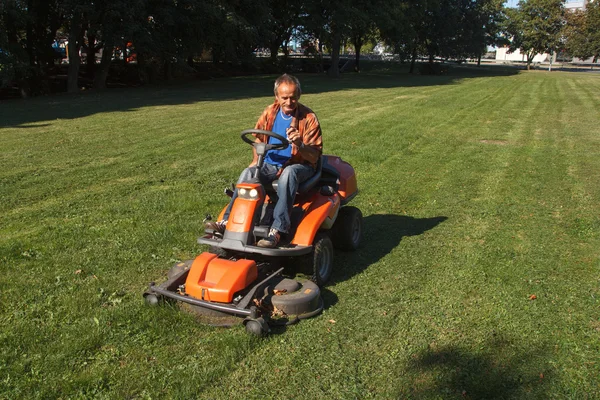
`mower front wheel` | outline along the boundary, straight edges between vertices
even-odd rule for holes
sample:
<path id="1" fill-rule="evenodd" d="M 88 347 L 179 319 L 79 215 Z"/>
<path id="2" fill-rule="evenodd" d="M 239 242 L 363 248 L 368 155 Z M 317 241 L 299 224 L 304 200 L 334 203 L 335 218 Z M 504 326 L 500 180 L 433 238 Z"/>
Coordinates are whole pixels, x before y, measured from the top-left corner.
<path id="1" fill-rule="evenodd" d="M 313 243 L 313 259 L 311 275 L 311 280 L 319 286 L 322 286 L 326 284 L 330 278 L 333 270 L 333 257 L 334 251 L 332 242 L 329 236 L 325 233 L 317 233 L 317 234 Z"/>
<path id="2" fill-rule="evenodd" d="M 261 317 L 255 319 L 253 318 L 247 318 L 244 322 L 245 328 L 247 333 L 251 335 L 259 337 L 263 337 L 267 335 L 269 331 L 269 327 L 266 321 Z"/>
<path id="3" fill-rule="evenodd" d="M 144 296 L 146 303 L 151 306 L 155 306 L 159 304 L 160 299 L 159 298 L 156 294 L 152 293 L 148 293 L 144 295 Z"/>

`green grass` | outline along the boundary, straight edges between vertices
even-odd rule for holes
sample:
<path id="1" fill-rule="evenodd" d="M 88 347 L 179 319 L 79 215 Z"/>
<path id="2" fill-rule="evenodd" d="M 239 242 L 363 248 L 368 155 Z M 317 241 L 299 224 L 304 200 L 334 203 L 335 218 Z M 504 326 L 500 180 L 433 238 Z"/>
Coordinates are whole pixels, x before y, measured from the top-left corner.
<path id="1" fill-rule="evenodd" d="M 250 160 L 250 148 L 239 139 L 239 131 L 252 126 L 264 106 L 272 101 L 272 76 L 218 80 L 157 88 L 144 88 L 0 103 L 0 398 L 445 398 L 600 398 L 600 259 L 600 75 L 589 73 L 482 71 L 455 69 L 446 77 L 411 76 L 397 71 L 373 71 L 332 81 L 320 76 L 300 76 L 305 93 L 301 100 L 316 111 L 324 129 L 325 153 L 340 155 L 355 167 L 361 193 L 353 202 L 365 215 L 364 247 L 354 253 L 337 253 L 333 282 L 323 291 L 327 306 L 322 315 L 261 339 L 249 337 L 241 326 L 228 329 L 210 327 L 174 306 L 148 308 L 140 297 L 150 281 L 162 281 L 174 261 L 188 259 L 204 249 L 196 244 L 205 213 L 217 214 L 226 201 L 222 191 Z"/>

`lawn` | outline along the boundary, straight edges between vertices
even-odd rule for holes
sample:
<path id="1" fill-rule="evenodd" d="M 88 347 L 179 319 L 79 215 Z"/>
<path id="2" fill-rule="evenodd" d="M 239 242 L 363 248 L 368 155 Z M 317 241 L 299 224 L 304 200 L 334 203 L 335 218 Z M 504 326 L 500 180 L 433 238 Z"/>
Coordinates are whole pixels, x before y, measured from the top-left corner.
<path id="1" fill-rule="evenodd" d="M 146 307 L 141 296 L 150 281 L 162 281 L 173 262 L 189 259 L 206 249 L 196 244 L 206 213 L 217 214 L 228 199 L 221 193 L 250 161 L 250 148 L 239 139 L 239 131 L 253 126 L 263 107 L 271 102 L 273 76 L 226 79 L 68 96 L 63 95 L 0 103 L 0 398 L 222 398 L 229 399 L 468 398 L 600 398 L 600 74 L 458 68 L 441 77 L 409 75 L 401 71 L 376 70 L 332 80 L 316 75 L 300 76 L 305 91 L 301 101 L 315 110 L 324 130 L 325 153 L 339 155 L 355 167 L 361 194 L 352 202 L 363 211 L 365 228 L 364 245 L 355 253 L 337 253 L 332 282 L 323 290 L 326 306 L 322 315 L 259 339 L 248 336 L 241 325 L 229 329 L 209 326 L 176 306 Z"/>

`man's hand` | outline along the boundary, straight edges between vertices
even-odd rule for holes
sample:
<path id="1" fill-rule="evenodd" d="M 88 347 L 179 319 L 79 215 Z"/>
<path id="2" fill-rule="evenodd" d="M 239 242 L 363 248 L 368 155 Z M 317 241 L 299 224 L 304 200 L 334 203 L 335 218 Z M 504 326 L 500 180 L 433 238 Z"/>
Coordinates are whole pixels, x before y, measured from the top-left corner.
<path id="1" fill-rule="evenodd" d="M 301 147 L 303 143 L 302 141 L 302 137 L 298 130 L 296 128 L 290 127 L 286 130 L 286 132 L 289 142 L 294 144 L 299 148 Z"/>

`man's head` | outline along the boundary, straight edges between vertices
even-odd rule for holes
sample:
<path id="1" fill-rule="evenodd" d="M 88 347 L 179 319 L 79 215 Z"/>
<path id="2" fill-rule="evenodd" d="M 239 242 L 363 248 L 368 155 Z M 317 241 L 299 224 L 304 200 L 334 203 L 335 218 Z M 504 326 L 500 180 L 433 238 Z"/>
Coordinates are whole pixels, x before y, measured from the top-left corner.
<path id="1" fill-rule="evenodd" d="M 290 115 L 296 110 L 301 93 L 301 88 L 300 83 L 296 77 L 286 74 L 284 74 L 276 79 L 274 87 L 274 93 L 277 102 L 285 114 Z"/>

